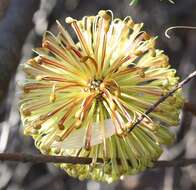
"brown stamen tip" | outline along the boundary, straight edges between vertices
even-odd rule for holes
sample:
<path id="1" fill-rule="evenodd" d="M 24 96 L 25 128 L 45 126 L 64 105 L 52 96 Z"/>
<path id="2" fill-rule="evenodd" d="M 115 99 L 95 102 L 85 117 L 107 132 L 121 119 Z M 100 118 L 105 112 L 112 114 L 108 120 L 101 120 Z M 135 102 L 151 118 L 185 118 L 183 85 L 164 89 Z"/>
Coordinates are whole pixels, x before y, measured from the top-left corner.
<path id="1" fill-rule="evenodd" d="M 76 126 L 75 128 L 75 124 L 72 124 L 70 127 L 65 130 L 60 138 L 61 138 L 61 141 L 63 141 L 70 135 L 73 130 L 75 130 Z"/>
<path id="2" fill-rule="evenodd" d="M 66 48 L 68 51 L 72 50 L 72 46 L 68 44 L 66 44 Z"/>
<path id="3" fill-rule="evenodd" d="M 42 115 L 39 117 L 40 121 L 43 121 L 47 119 L 48 115 Z"/>
<path id="4" fill-rule="evenodd" d="M 22 110 L 22 114 L 25 116 L 30 116 L 31 115 L 31 111 L 27 110 Z"/>
<path id="5" fill-rule="evenodd" d="M 22 88 L 24 92 L 25 93 L 29 93 L 30 91 L 26 86 L 22 86 L 24 87 Z"/>
<path id="6" fill-rule="evenodd" d="M 41 129 L 41 124 L 33 124 L 33 128 L 36 129 L 36 130 Z"/>
<path id="7" fill-rule="evenodd" d="M 90 58 L 88 56 L 85 56 L 81 58 L 80 60 L 81 62 L 85 62 Z"/>
<path id="8" fill-rule="evenodd" d="M 48 153 L 52 150 L 51 149 L 50 147 L 46 145 L 43 145 L 40 147 L 43 153 L 46 154 L 50 154 Z"/>
<path id="9" fill-rule="evenodd" d="M 85 147 L 86 151 L 90 151 L 91 149 L 91 147 L 89 146 L 87 146 Z"/>
<path id="10" fill-rule="evenodd" d="M 61 137 L 57 135 L 56 137 L 55 135 L 55 141 L 57 142 L 61 142 Z"/>
<path id="11" fill-rule="evenodd" d="M 151 36 L 145 32 L 144 34 L 143 32 L 143 36 L 144 40 L 148 40 L 151 39 Z"/>
<path id="12" fill-rule="evenodd" d="M 91 149 L 90 141 L 87 140 L 85 143 L 85 149 L 88 151 L 92 150 Z"/>
<path id="13" fill-rule="evenodd" d="M 47 41 L 43 41 L 42 46 L 42 47 L 47 48 L 49 47 L 49 42 Z"/>
<path id="14" fill-rule="evenodd" d="M 165 63 L 164 61 L 161 65 L 162 69 L 163 68 L 167 67 L 169 64 L 165 59 Z"/>
<path id="15" fill-rule="evenodd" d="M 55 148 L 54 151 L 55 154 L 59 154 L 61 151 L 62 150 L 58 147 L 59 148 Z"/>
<path id="16" fill-rule="evenodd" d="M 145 78 L 145 74 L 144 70 L 141 70 L 139 73 L 139 74 L 141 78 Z"/>
<path id="17" fill-rule="evenodd" d="M 62 122 L 59 122 L 58 125 L 59 130 L 64 130 L 65 128 Z"/>
<path id="18" fill-rule="evenodd" d="M 135 52 L 136 57 L 137 56 L 141 56 L 143 53 L 143 52 L 139 50 Z"/>

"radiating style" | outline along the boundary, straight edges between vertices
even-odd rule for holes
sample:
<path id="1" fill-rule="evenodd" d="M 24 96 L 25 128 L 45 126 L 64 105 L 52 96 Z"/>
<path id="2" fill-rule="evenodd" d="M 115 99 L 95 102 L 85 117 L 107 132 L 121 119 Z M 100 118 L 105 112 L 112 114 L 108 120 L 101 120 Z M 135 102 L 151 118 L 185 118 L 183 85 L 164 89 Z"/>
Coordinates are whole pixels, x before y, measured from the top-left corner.
<path id="1" fill-rule="evenodd" d="M 26 74 L 23 90 L 19 103 L 21 115 L 24 127 L 24 133 L 33 137 L 37 148 L 44 154 L 53 155 L 59 155 L 92 158 L 92 163 L 88 165 L 75 164 L 59 164 L 69 175 L 83 179 L 89 178 L 94 180 L 111 182 L 117 180 L 125 175 L 135 174 L 153 165 L 153 161 L 157 160 L 162 152 L 161 145 L 167 145 L 173 142 L 173 135 L 169 131 L 169 126 L 177 126 L 179 121 L 179 113 L 183 103 L 183 98 L 180 90 L 157 107 L 155 111 L 145 116 L 144 120 L 129 133 L 129 131 L 140 116 L 154 103 L 178 83 L 175 70 L 170 68 L 167 57 L 161 50 L 155 49 L 155 43 L 156 37 L 151 36 L 142 30 L 143 23 L 135 24 L 129 16 L 123 20 L 113 18 L 113 12 L 101 10 L 96 16 L 86 16 L 80 21 L 67 17 L 66 21 L 73 29 L 77 37 L 75 41 L 58 21 L 58 35 L 56 36 L 47 31 L 43 38 L 42 47 L 33 50 L 38 55 L 25 63 L 23 68 Z M 97 162 L 98 157 L 103 159 L 104 163 Z"/>

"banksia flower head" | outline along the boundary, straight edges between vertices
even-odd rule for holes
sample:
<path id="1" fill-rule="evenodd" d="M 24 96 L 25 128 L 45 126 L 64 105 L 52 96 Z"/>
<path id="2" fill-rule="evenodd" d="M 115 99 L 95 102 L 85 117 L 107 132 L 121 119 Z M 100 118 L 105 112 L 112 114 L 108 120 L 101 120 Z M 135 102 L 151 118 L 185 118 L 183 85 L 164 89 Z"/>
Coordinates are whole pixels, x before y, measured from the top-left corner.
<path id="1" fill-rule="evenodd" d="M 92 158 L 92 164 L 88 165 L 75 164 L 58 164 L 61 168 L 65 169 L 69 175 L 77 177 L 81 179 L 90 178 L 95 180 L 111 182 L 116 180 L 125 175 L 131 175 L 143 170 L 147 167 L 152 166 L 153 162 L 158 159 L 162 152 L 161 144 L 170 144 L 173 140 L 173 135 L 168 131 L 168 127 L 178 125 L 179 113 L 183 103 L 181 92 L 179 91 L 158 106 L 155 111 L 145 116 L 144 120 L 129 133 L 137 119 L 143 115 L 145 111 L 163 95 L 177 84 L 179 78 L 175 76 L 175 70 L 170 68 L 167 57 L 161 50 L 155 49 L 155 38 L 141 30 L 143 24 L 135 24 L 129 16 L 124 19 L 114 19 L 111 11 L 102 10 L 95 16 L 87 16 L 78 21 L 69 17 L 65 20 L 74 29 L 79 42 L 74 42 L 66 30 L 57 21 L 59 32 L 56 37 L 49 32 L 45 33 L 41 48 L 34 49 L 38 56 L 24 63 L 24 70 L 27 76 L 23 86 L 23 92 L 19 105 L 25 134 L 30 135 L 35 139 L 35 145 L 43 154 L 82 157 Z M 104 163 L 98 163 L 97 158 L 103 159 Z"/>

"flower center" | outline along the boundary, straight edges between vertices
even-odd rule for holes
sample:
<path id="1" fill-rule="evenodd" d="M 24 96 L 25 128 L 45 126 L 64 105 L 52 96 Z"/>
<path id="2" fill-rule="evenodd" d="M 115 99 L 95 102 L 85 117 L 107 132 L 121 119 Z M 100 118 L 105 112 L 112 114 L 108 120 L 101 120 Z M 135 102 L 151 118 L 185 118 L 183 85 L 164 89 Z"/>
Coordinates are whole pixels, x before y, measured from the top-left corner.
<path id="1" fill-rule="evenodd" d="M 94 81 L 90 81 L 89 86 L 90 91 L 99 91 L 100 89 L 100 84 L 103 82 L 100 80 L 92 80 Z"/>

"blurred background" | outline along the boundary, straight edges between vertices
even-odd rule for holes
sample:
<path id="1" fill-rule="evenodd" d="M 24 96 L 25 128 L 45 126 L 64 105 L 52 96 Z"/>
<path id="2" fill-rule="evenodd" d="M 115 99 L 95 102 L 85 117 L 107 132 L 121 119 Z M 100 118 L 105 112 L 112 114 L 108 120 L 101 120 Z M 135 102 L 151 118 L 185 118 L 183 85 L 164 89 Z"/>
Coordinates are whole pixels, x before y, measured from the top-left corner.
<path id="1" fill-rule="evenodd" d="M 196 69 L 196 31 L 184 30 L 178 30 L 171 32 L 171 39 L 166 38 L 164 34 L 165 30 L 170 26 L 179 25 L 196 26 L 196 0 L 176 0 L 176 4 L 174 5 L 164 0 L 160 2 L 159 0 L 142 0 L 135 6 L 129 6 L 129 0 L 0 0 L 0 152 L 19 152 L 35 154 L 39 153 L 34 146 L 31 137 L 23 136 L 17 105 L 17 101 L 19 90 L 16 84 L 24 78 L 20 65 L 32 56 L 32 48 L 36 46 L 40 46 L 43 33 L 48 29 L 55 32 L 56 28 L 55 20 L 57 19 L 64 23 L 65 16 L 71 16 L 79 19 L 86 15 L 97 14 L 98 10 L 103 9 L 111 9 L 116 17 L 124 17 L 128 15 L 132 16 L 135 22 L 144 22 L 146 31 L 153 35 L 158 35 L 158 47 L 164 50 L 169 56 L 172 67 L 176 68 L 179 75 L 183 78 Z M 196 166 L 192 166 L 181 168 L 176 167 L 146 171 L 138 175 L 134 176 L 125 177 L 125 179 L 112 184 L 100 183 L 88 180 L 82 181 L 69 177 L 65 172 L 60 170 L 51 164 L 12 163 L 8 162 L 0 162 L 0 189 L 13 190 L 40 190 L 44 189 L 53 190 L 196 190 Z M 196 119 L 188 111 L 182 111 L 180 127 L 175 130 L 176 136 L 176 141 L 174 145 L 166 149 L 160 160 L 168 160 L 186 158 L 196 158 Z M 196 80 L 192 80 L 183 90 L 185 96 L 192 106 L 196 106 Z"/>

